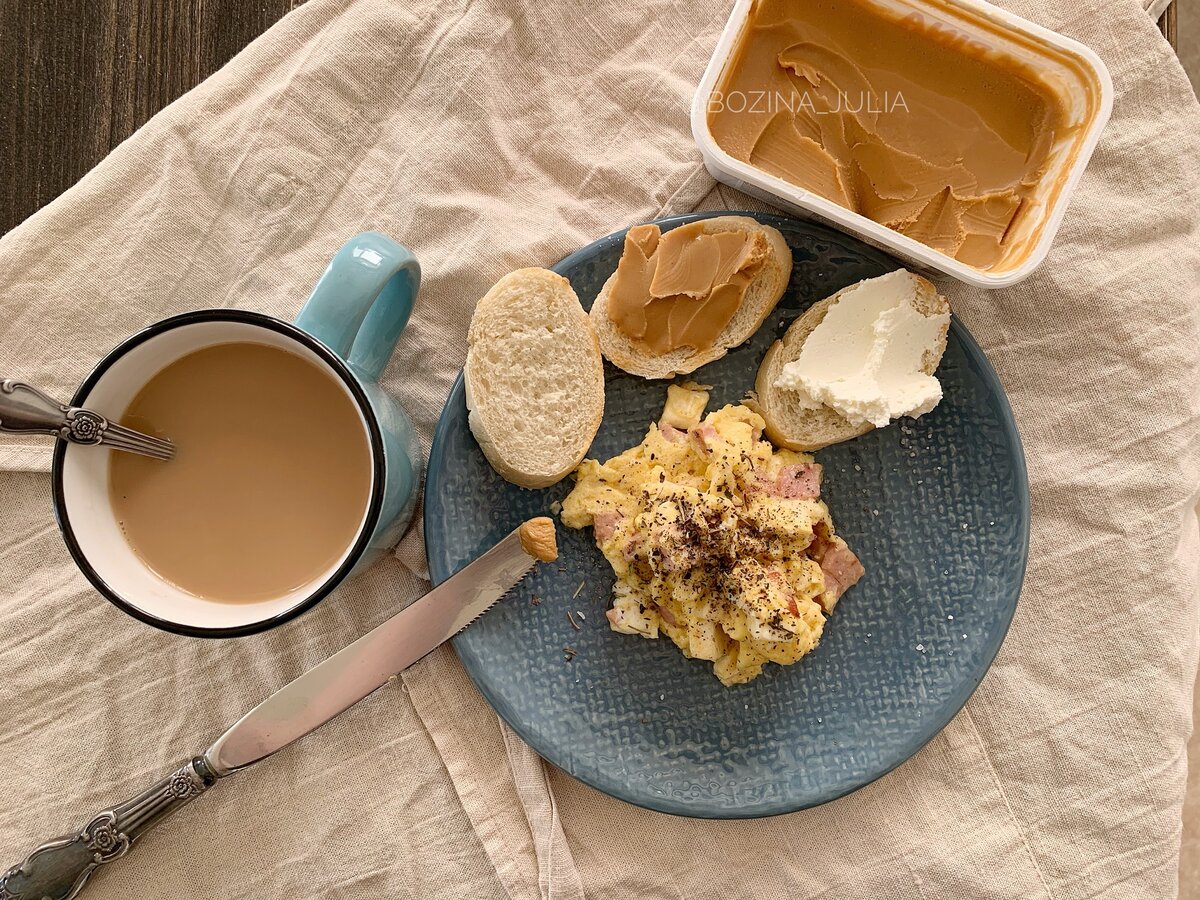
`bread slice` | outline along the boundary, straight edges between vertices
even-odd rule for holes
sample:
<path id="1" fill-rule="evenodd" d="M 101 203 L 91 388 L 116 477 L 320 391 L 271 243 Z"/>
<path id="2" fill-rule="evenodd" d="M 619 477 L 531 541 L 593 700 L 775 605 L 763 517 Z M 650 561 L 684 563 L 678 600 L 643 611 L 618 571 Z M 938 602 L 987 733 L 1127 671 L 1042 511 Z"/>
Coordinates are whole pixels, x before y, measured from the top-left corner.
<path id="1" fill-rule="evenodd" d="M 543 268 L 524 268 L 503 276 L 477 304 L 468 332 L 468 352 L 463 374 L 470 429 L 491 465 L 509 482 L 528 488 L 546 487 L 561 480 L 582 461 L 601 423 L 604 406 L 604 375 L 599 342 L 589 319 L 567 279 Z"/>
<path id="2" fill-rule="evenodd" d="M 604 284 L 591 309 L 591 316 L 605 357 L 621 369 L 648 379 L 669 379 L 678 374 L 685 374 L 724 356 L 728 350 L 741 344 L 754 334 L 782 296 L 790 280 L 792 269 L 792 253 L 780 232 L 749 217 L 723 216 L 704 220 L 703 231 L 710 234 L 737 229 L 764 233 L 771 252 L 747 291 L 739 308 L 711 348 L 704 350 L 684 347 L 664 355 L 649 354 L 621 332 L 611 320 L 607 311 L 609 294 L 616 277 L 616 271 Z"/>
<path id="3" fill-rule="evenodd" d="M 855 426 L 834 409 L 824 406 L 818 409 L 803 408 L 796 403 L 796 392 L 774 386 L 784 366 L 798 358 L 805 341 L 823 320 L 828 311 L 843 293 L 857 285 L 851 285 L 812 306 L 791 324 L 784 336 L 769 348 L 759 368 L 755 385 L 755 395 L 746 402 L 764 418 L 766 435 L 776 446 L 799 451 L 812 451 L 860 436 L 874 429 L 870 422 Z M 949 304 L 930 281 L 909 272 L 912 282 L 914 307 L 925 316 L 949 313 Z M 937 344 L 923 355 L 921 368 L 927 375 L 933 375 L 945 350 L 948 326 L 941 331 Z"/>

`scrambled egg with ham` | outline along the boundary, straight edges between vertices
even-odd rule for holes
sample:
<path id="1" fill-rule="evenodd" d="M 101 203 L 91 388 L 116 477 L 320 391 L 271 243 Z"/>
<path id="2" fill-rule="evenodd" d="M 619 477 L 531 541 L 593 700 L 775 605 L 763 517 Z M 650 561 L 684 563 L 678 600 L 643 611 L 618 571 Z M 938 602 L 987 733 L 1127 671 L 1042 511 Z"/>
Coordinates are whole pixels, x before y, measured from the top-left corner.
<path id="1" fill-rule="evenodd" d="M 563 503 L 561 519 L 569 528 L 593 527 L 597 544 L 616 574 L 613 607 L 606 613 L 613 631 L 655 639 L 663 632 L 689 657 L 712 661 L 715 674 L 727 686 L 757 678 L 765 663 L 792 664 L 816 647 L 826 620 L 843 592 L 863 575 L 863 567 L 834 529 L 828 508 L 820 498 L 821 467 L 807 454 L 775 449 L 762 436 L 764 421 L 744 405 L 729 405 L 702 418 L 708 394 L 694 386 L 670 386 L 662 420 L 650 428 L 642 443 L 607 461 L 584 460 L 575 473 L 576 485 Z"/>

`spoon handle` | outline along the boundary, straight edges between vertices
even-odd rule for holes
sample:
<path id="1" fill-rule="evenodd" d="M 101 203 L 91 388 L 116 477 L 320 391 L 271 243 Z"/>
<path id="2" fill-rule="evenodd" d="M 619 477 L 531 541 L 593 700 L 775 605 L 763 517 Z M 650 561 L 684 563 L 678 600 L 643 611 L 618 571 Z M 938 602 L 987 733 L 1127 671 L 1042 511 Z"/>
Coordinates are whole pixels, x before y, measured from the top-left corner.
<path id="1" fill-rule="evenodd" d="M 51 435 L 80 444 L 100 444 L 108 420 L 95 413 L 60 403 L 29 384 L 12 379 L 0 380 L 0 431 L 14 433 L 30 433 Z"/>

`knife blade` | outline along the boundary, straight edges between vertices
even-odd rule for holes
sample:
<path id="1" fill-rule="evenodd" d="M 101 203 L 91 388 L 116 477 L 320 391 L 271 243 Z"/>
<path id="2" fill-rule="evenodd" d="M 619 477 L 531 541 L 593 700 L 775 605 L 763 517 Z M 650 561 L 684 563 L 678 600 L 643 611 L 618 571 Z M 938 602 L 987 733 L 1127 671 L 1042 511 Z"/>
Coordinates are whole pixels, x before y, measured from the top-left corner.
<path id="1" fill-rule="evenodd" d="M 69 900 L 78 894 L 98 867 L 123 857 L 146 830 L 209 789 L 217 780 L 261 760 L 334 718 L 475 621 L 526 575 L 539 560 L 552 561 L 556 556 L 553 521 L 545 517 L 528 521 L 446 581 L 356 641 L 279 690 L 251 710 L 216 740 L 203 755 L 189 759 L 160 781 L 125 802 L 102 810 L 76 831 L 42 844 L 0 876 L 0 897 L 4 900 Z"/>
<path id="2" fill-rule="evenodd" d="M 325 723 L 386 683 L 390 678 L 433 651 L 480 616 L 528 573 L 537 561 L 523 546 L 518 528 L 484 554 L 400 612 L 267 698 L 227 730 L 203 755 L 218 777 L 245 767 L 268 756 Z"/>

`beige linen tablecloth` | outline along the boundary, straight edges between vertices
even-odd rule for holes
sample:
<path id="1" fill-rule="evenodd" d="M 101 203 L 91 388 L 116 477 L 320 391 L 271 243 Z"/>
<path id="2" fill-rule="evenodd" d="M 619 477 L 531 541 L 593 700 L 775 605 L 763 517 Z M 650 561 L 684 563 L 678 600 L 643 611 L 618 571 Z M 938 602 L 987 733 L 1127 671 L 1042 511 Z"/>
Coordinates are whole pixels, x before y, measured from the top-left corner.
<path id="1" fill-rule="evenodd" d="M 1197 496 L 1200 467 L 1200 112 L 1174 57 L 1138 1 L 1011 2 L 1005 5 L 1091 44 L 1112 68 L 1115 111 L 1048 261 L 1026 284 L 991 294 L 944 282 L 957 313 L 980 340 L 1009 392 L 1027 450 L 1034 511 L 1030 572 L 1012 630 L 994 667 L 964 711 L 912 761 L 864 790 L 825 807 L 769 820 L 729 823 L 676 819 L 636 809 L 594 792 L 547 766 L 497 722 L 449 649 L 443 649 L 321 731 L 193 803 L 89 887 L 92 897 L 483 897 L 1162 898 L 1174 894 L 1191 693 L 1197 658 Z M 311 0 L 123 144 L 80 184 L 0 241 L 0 369 L 66 396 L 97 358 L 129 332 L 169 314 L 200 307 L 243 307 L 292 317 L 332 252 L 355 231 L 376 227 L 414 248 L 426 274 L 419 308 L 386 375 L 427 441 L 464 350 L 465 327 L 475 300 L 508 269 L 552 263 L 578 246 L 628 223 L 697 208 L 753 205 L 709 179 L 689 136 L 687 104 L 731 4 L 724 0 L 528 4 L 515 0 Z M 220 643 L 170 636 L 133 621 L 99 598 L 72 565 L 51 518 L 46 444 L 4 439 L 0 453 L 0 845 L 2 865 L 197 752 L 254 703 L 421 594 L 422 538 L 415 530 L 391 557 L 301 618 L 268 634 Z"/>

